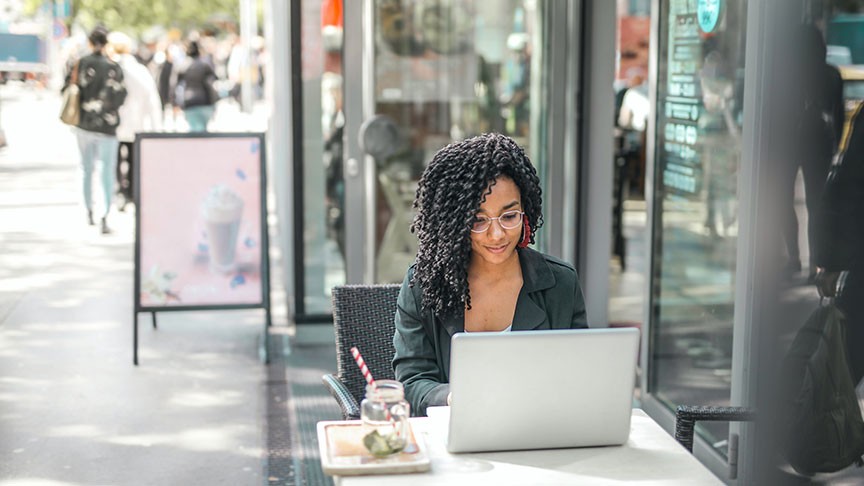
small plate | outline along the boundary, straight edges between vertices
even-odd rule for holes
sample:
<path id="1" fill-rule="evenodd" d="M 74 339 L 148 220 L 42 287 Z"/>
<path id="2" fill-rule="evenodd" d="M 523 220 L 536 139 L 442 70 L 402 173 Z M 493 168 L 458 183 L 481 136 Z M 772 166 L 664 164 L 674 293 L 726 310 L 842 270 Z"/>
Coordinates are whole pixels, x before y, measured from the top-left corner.
<path id="1" fill-rule="evenodd" d="M 424 445 L 416 436 L 408 423 L 409 442 L 404 451 L 384 458 L 377 458 L 370 453 L 363 444 L 363 430 L 361 421 L 323 421 L 317 423 L 317 431 L 322 469 L 325 474 L 342 476 L 355 475 L 396 474 L 423 472 L 430 470 L 431 462 Z"/>

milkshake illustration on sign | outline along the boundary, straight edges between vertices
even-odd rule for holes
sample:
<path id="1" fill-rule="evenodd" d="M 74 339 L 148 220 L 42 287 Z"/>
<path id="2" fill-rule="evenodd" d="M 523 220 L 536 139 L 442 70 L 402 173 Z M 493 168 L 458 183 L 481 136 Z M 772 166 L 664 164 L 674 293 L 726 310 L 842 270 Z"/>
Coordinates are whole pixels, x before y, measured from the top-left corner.
<path id="1" fill-rule="evenodd" d="M 242 219 L 243 201 L 235 192 L 223 185 L 216 185 L 209 192 L 204 201 L 202 212 L 209 241 L 210 266 L 213 271 L 224 273 L 228 273 L 236 269 L 235 254 L 240 224 Z"/>

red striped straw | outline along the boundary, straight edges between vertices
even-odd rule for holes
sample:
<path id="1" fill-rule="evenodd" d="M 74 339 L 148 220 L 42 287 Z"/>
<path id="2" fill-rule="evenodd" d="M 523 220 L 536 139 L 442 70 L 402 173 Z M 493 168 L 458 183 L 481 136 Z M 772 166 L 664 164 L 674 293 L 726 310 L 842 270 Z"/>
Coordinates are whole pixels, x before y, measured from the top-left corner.
<path id="1" fill-rule="evenodd" d="M 367 367 L 364 360 L 357 347 L 352 347 L 350 350 L 367 383 L 368 384 L 373 386 L 373 389 L 375 386 L 375 381 Z"/>
<path id="2" fill-rule="evenodd" d="M 354 357 L 354 361 L 356 361 L 361 373 L 363 373 L 363 378 L 366 378 L 366 383 L 372 385 L 373 390 L 375 387 L 375 378 L 372 378 L 372 373 L 370 373 L 365 361 L 363 361 L 363 357 L 360 353 L 360 350 L 355 346 L 351 348 L 351 353 Z M 389 409 L 384 409 L 384 411 L 387 415 L 387 420 L 394 424 L 396 431 L 396 437 L 400 436 L 399 428 L 395 426 L 396 421 L 393 418 Z"/>

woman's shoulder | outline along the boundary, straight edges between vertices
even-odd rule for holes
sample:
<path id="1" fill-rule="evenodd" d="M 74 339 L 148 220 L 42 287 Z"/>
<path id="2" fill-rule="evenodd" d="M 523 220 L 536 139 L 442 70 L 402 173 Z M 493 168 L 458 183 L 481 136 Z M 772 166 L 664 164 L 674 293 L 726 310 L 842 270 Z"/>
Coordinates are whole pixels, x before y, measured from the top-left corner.
<path id="1" fill-rule="evenodd" d="M 564 282 L 568 288 L 579 285 L 579 279 L 575 267 L 571 264 L 565 261 L 550 255 L 543 254 L 544 259 L 548 263 L 557 282 Z"/>
<path id="2" fill-rule="evenodd" d="M 575 267 L 571 264 L 554 256 L 546 254 L 530 248 L 526 248 L 522 250 L 528 258 L 529 263 L 534 264 L 540 264 L 544 263 L 550 267 L 552 271 L 576 273 Z"/>
<path id="3" fill-rule="evenodd" d="M 546 261 L 548 263 L 555 269 L 563 271 L 567 271 L 575 273 L 575 267 L 571 264 L 565 261 L 553 256 L 547 254 L 541 253 L 541 254 Z"/>
<path id="4" fill-rule="evenodd" d="M 523 276 L 526 269 L 531 273 L 531 278 L 536 281 L 540 287 L 555 286 L 563 284 L 572 284 L 578 282 L 578 276 L 575 268 L 572 264 L 553 256 L 528 248 L 521 250 L 524 257 L 525 263 L 523 267 Z"/>
<path id="5" fill-rule="evenodd" d="M 94 53 L 90 53 L 80 57 L 77 62 L 72 64 L 73 68 L 76 64 L 80 67 L 79 68 L 87 66 L 92 65 L 98 57 Z"/>
<path id="6" fill-rule="evenodd" d="M 407 270 L 404 278 L 402 284 L 397 301 L 398 306 L 403 310 L 419 316 L 422 308 L 422 290 L 419 283 L 414 283 L 415 264 L 412 264 Z"/>
<path id="7" fill-rule="evenodd" d="M 416 268 L 416 262 L 410 265 L 407 270 L 404 278 L 402 284 L 401 294 L 409 294 L 415 298 L 419 297 L 422 293 L 420 290 L 420 284 L 414 284 L 414 276 Z"/>

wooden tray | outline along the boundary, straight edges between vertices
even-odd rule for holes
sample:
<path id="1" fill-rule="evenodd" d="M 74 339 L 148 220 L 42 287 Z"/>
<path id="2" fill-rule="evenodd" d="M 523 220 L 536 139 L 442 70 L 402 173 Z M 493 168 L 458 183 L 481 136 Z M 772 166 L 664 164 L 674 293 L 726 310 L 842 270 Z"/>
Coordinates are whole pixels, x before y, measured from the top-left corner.
<path id="1" fill-rule="evenodd" d="M 370 454 L 363 444 L 363 434 L 362 421 L 322 421 L 317 423 L 317 432 L 322 469 L 325 474 L 342 476 L 357 475 L 394 474 L 425 472 L 430 469 L 431 462 L 424 445 L 414 434 L 409 424 L 409 442 L 404 451 L 385 458 L 377 458 Z"/>

